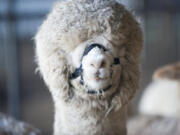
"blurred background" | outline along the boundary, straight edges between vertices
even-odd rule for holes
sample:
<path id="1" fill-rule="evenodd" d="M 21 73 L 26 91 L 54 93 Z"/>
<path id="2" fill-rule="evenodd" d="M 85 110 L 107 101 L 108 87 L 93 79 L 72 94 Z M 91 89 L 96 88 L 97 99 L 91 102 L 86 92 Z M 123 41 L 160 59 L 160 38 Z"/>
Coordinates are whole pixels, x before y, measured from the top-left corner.
<path id="1" fill-rule="evenodd" d="M 53 121 L 53 103 L 49 92 L 39 75 L 35 73 L 36 65 L 34 59 L 34 42 L 33 38 L 43 20 L 45 19 L 48 12 L 50 11 L 55 0 L 0 0 L 0 112 L 8 114 L 20 120 L 25 121 L 42 130 L 43 134 L 46 135 L 52 133 Z M 143 29 L 144 35 L 144 45 L 142 57 L 142 73 L 141 86 L 134 100 L 136 106 L 137 105 L 143 90 L 151 80 L 152 74 L 157 68 L 167 64 L 176 62 L 180 60 L 180 0 L 118 0 L 127 6 L 139 20 Z"/>

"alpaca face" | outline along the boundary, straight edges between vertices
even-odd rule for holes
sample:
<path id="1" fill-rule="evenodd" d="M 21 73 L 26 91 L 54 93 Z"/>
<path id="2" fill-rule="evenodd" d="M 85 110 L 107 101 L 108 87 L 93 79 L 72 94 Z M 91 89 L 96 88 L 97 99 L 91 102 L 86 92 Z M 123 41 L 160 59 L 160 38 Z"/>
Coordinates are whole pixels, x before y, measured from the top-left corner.
<path id="1" fill-rule="evenodd" d="M 111 48 L 106 48 L 107 46 L 105 45 L 93 43 L 93 44 L 81 46 L 76 49 L 77 50 L 73 52 L 72 59 L 76 69 L 72 75 L 73 81 L 71 81 L 76 83 L 72 83 L 73 86 L 78 89 L 78 87 L 75 87 L 80 85 L 84 87 L 86 92 L 90 94 L 96 94 L 100 95 L 110 91 L 111 94 L 113 92 L 111 87 L 115 88 L 114 86 L 118 84 L 120 77 L 120 63 L 119 58 L 113 56 L 111 51 L 109 49 Z"/>
<path id="2" fill-rule="evenodd" d="M 113 57 L 109 52 L 105 52 L 101 49 L 97 47 L 96 47 L 90 51 L 87 55 L 83 57 L 82 61 L 83 77 L 85 85 L 89 87 L 91 89 L 95 90 L 104 89 L 110 85 L 111 85 L 112 71 Z"/>

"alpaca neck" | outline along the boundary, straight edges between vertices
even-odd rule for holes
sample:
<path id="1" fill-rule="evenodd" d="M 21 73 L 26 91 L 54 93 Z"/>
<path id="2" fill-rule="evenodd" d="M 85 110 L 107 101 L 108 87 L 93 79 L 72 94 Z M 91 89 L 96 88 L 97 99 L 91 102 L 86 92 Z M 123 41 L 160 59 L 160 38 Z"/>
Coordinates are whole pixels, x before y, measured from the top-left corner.
<path id="1" fill-rule="evenodd" d="M 60 102 L 56 102 L 55 105 L 55 116 L 54 131 L 54 135 L 68 135 L 66 134 L 73 135 L 126 135 L 126 107 L 123 108 L 115 112 L 113 111 L 109 112 L 105 117 L 105 115 L 104 111 L 99 110 L 95 108 L 88 108 L 87 105 L 75 106 L 71 104 L 66 104 Z"/>

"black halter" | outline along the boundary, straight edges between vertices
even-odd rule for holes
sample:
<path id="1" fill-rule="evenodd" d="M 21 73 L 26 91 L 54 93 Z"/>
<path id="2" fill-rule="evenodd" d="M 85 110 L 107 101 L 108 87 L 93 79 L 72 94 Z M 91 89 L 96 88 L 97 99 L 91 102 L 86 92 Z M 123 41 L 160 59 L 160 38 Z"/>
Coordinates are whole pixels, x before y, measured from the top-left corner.
<path id="1" fill-rule="evenodd" d="M 103 50 L 104 52 L 108 50 L 103 46 L 99 44 L 95 43 L 93 44 L 92 44 L 86 48 L 81 59 L 81 63 L 80 67 L 75 69 L 75 70 L 72 74 L 71 73 L 69 78 L 72 80 L 75 79 L 80 76 L 81 77 L 80 82 L 81 85 L 84 85 L 84 81 L 82 73 L 83 73 L 82 64 L 83 57 L 87 55 L 93 48 L 98 47 L 98 48 Z M 101 94 L 106 91 L 112 87 L 112 85 L 110 85 L 106 88 L 101 90 L 99 90 L 99 94 Z M 112 64 L 116 65 L 120 64 L 120 62 L 119 58 L 115 57 L 114 59 L 114 63 Z M 90 94 L 97 94 L 98 92 L 94 90 L 88 90 L 87 93 Z"/>

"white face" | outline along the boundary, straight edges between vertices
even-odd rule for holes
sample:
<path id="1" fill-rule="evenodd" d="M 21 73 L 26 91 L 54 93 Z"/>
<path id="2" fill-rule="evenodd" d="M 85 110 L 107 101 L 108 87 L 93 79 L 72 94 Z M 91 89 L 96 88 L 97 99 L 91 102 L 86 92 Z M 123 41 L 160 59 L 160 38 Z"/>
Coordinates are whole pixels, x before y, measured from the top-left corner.
<path id="1" fill-rule="evenodd" d="M 97 47 L 94 47 L 89 53 L 83 57 L 82 62 L 83 75 L 84 83 L 87 86 L 91 89 L 96 90 L 104 89 L 111 85 L 112 81 L 111 77 L 112 71 L 111 67 L 113 63 L 113 56 L 107 51 L 104 52 L 103 50 Z"/>

